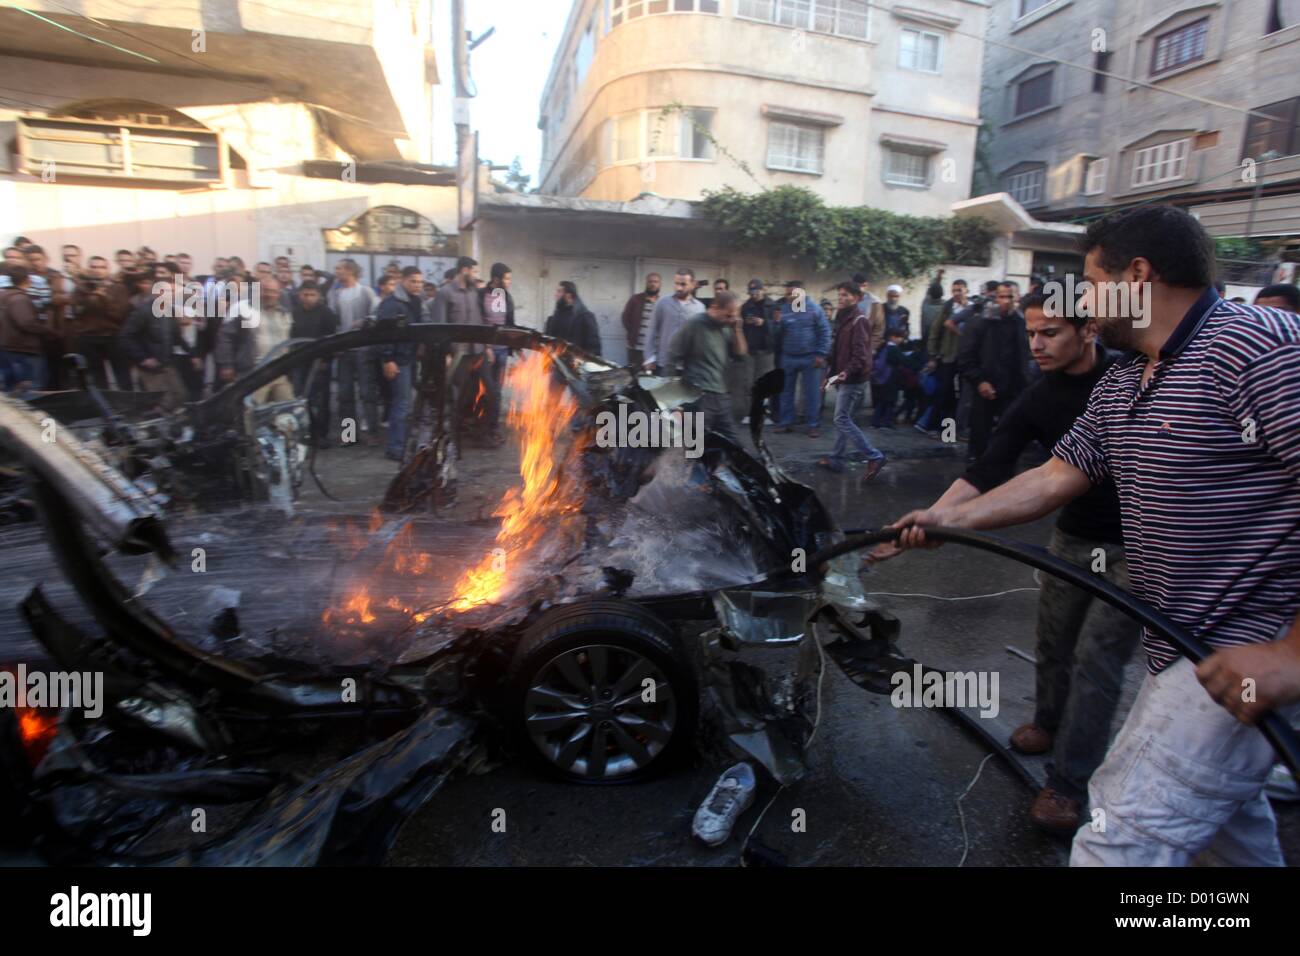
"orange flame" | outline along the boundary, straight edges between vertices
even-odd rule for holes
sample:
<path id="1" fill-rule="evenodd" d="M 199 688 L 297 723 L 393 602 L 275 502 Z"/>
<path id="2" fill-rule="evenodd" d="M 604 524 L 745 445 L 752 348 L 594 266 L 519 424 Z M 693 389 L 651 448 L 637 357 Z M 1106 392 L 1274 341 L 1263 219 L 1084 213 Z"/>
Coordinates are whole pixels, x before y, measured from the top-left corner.
<path id="1" fill-rule="evenodd" d="M 541 353 L 516 364 L 508 375 L 513 394 L 507 423 L 520 432 L 522 488 L 508 490 L 495 514 L 504 518 L 496 539 L 497 547 L 457 581 L 450 610 L 461 611 L 499 600 L 508 586 L 507 568 L 525 559 L 547 535 L 551 517 L 576 512 L 582 503 L 575 493 L 562 493 L 556 446 L 568 427 L 574 402 L 567 391 L 556 386 L 551 373 L 552 358 Z"/>
<path id="2" fill-rule="evenodd" d="M 578 513 L 582 502 L 578 492 L 561 481 L 562 464 L 557 458 L 557 445 L 567 431 L 575 402 L 568 392 L 556 384 L 552 375 L 552 357 L 541 353 L 517 364 L 508 372 L 512 398 L 507 421 L 520 435 L 522 487 L 509 489 L 494 514 L 503 519 L 492 551 L 457 580 L 451 599 L 439 608 L 424 608 L 416 612 L 398 596 L 373 598 L 375 609 L 402 614 L 418 625 L 440 610 L 461 611 L 502 600 L 512 580 L 506 570 L 523 564 L 541 543 L 552 536 L 555 517 Z M 413 526 L 409 523 L 393 536 L 386 548 L 380 571 L 409 577 L 428 575 L 434 571 L 434 555 L 416 549 Z M 324 624 L 369 624 L 378 619 L 372 608 L 370 585 L 361 585 L 340 605 L 321 614 Z M 371 515 L 368 530 L 372 534 L 383 526 L 383 517 L 377 508 Z M 486 392 L 481 380 L 477 402 Z M 350 536 L 357 531 L 349 524 L 345 529 Z M 519 584 L 518 573 L 512 579 Z"/>

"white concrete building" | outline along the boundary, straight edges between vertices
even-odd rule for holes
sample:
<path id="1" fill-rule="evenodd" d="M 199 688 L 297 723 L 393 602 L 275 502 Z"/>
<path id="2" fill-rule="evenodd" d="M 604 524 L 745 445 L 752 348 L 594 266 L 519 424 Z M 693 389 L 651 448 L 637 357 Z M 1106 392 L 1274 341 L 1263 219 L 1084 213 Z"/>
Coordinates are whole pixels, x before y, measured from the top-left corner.
<path id="1" fill-rule="evenodd" d="M 148 245 L 159 253 L 189 252 L 202 272 L 216 255 L 238 254 L 249 263 L 281 254 L 318 268 L 349 252 L 369 268 L 393 258 L 435 269 L 456 252 L 455 173 L 428 165 L 433 152 L 432 85 L 438 83 L 430 0 L 279 0 L 273 5 L 241 0 L 216 5 L 184 0 L 140 12 L 107 0 L 83 0 L 74 16 L 66 3 L 24 0 L 23 9 L 0 7 L 0 238 L 7 242 L 20 233 L 47 247 L 76 242 L 89 255 Z"/>
<path id="2" fill-rule="evenodd" d="M 864 205 L 920 215 L 947 215 L 952 203 L 969 197 L 978 115 L 986 4 L 980 0 L 929 0 L 883 6 L 859 0 L 575 0 L 541 101 L 542 193 L 626 202 L 644 192 L 690 200 L 728 184 L 747 191 L 788 183 L 809 187 L 831 205 Z"/>

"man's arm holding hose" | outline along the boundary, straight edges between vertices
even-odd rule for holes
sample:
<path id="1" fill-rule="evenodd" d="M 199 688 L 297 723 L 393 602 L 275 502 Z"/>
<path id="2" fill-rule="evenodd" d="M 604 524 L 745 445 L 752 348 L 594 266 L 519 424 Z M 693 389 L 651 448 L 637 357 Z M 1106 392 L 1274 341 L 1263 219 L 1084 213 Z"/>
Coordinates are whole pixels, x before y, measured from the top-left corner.
<path id="1" fill-rule="evenodd" d="M 972 496 L 975 487 L 961 478 L 930 508 L 909 512 L 888 527 L 900 530 L 899 545 L 902 549 L 936 547 L 937 543 L 927 543 L 924 530 L 925 526 L 942 526 L 975 530 L 1000 528 L 1032 521 L 1049 513 L 1091 488 L 1090 478 L 1081 470 L 1059 458 L 1052 457 L 1045 464 L 1025 472 L 985 494 Z"/>

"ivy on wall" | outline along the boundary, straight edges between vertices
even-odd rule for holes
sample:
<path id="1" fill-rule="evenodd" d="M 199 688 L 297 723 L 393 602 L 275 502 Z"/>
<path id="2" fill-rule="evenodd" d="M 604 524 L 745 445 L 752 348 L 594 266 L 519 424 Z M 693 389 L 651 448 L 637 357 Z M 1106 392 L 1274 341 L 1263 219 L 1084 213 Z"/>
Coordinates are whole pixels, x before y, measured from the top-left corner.
<path id="1" fill-rule="evenodd" d="M 996 229 L 984 219 L 911 216 L 868 207 L 829 207 L 808 188 L 785 185 L 748 195 L 730 187 L 706 193 L 700 205 L 702 213 L 732 231 L 741 247 L 784 257 L 811 259 L 819 271 L 865 272 L 872 278 L 913 279 L 941 263 L 987 265 Z"/>

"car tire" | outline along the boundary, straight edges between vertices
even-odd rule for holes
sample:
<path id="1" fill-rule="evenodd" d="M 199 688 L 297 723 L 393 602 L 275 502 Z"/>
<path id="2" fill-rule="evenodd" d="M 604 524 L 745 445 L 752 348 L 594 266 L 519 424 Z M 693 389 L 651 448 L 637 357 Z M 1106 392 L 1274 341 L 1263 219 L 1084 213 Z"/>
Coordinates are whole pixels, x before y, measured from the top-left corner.
<path id="1" fill-rule="evenodd" d="M 571 782 L 604 785 L 642 781 L 666 769 L 692 746 L 698 715 L 698 686 L 692 668 L 666 623 L 633 603 L 616 600 L 588 600 L 551 609 L 528 629 L 515 651 L 510 671 L 512 726 L 521 747 L 548 772 Z"/>

